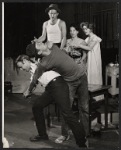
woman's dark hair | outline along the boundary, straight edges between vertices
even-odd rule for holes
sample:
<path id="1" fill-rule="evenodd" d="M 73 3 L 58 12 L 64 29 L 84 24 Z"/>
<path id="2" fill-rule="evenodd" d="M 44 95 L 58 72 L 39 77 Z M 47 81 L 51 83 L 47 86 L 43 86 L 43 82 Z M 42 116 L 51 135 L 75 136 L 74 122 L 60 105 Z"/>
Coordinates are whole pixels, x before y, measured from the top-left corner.
<path id="1" fill-rule="evenodd" d="M 80 25 L 80 26 L 82 30 L 84 25 L 85 26 L 91 30 L 93 31 L 95 26 L 94 25 L 93 23 L 86 22 L 82 22 Z"/>
<path id="2" fill-rule="evenodd" d="M 78 31 L 80 30 L 79 25 L 80 24 L 73 23 L 69 26 L 70 27 L 68 28 L 73 27 Z"/>

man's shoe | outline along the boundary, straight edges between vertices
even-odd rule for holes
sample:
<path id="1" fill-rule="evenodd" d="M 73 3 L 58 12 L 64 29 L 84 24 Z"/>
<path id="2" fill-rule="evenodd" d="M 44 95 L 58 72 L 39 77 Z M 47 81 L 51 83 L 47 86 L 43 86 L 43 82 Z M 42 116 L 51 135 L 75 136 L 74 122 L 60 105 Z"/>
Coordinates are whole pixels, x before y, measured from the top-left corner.
<path id="1" fill-rule="evenodd" d="M 89 143 L 87 139 L 86 140 L 85 144 L 82 145 L 78 144 L 76 144 L 80 147 L 85 148 L 89 148 Z"/>
<path id="2" fill-rule="evenodd" d="M 55 143 L 64 143 L 62 142 L 66 141 L 70 139 L 70 135 L 66 136 L 61 136 L 55 140 Z"/>
<path id="3" fill-rule="evenodd" d="M 87 139 L 85 143 L 87 149 L 88 147 L 89 149 L 89 141 Z"/>
<path id="4" fill-rule="evenodd" d="M 30 137 L 30 141 L 32 142 L 36 142 L 45 140 L 49 140 L 49 139 L 47 135 L 43 136 L 42 136 L 36 135 L 38 136 Z"/>

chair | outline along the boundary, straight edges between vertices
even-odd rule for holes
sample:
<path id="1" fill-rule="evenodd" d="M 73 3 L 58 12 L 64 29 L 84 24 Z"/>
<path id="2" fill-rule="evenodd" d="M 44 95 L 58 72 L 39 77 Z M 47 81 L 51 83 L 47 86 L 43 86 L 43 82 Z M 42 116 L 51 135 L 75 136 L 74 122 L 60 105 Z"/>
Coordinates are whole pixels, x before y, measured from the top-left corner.
<path id="1" fill-rule="evenodd" d="M 4 92 L 6 95 L 10 93 L 12 93 L 12 83 L 9 81 L 5 81 L 4 84 Z"/>

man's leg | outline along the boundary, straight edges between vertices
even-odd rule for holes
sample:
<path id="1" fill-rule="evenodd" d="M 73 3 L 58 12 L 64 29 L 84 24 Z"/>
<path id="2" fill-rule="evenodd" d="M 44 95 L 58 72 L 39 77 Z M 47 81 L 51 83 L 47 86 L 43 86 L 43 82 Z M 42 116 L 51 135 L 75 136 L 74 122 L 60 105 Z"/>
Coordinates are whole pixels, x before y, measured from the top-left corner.
<path id="1" fill-rule="evenodd" d="M 70 137 L 69 132 L 69 128 L 66 122 L 65 121 L 64 117 L 63 116 L 61 112 L 61 119 L 62 117 L 61 121 L 62 125 L 61 123 L 61 133 L 62 135 L 55 140 L 56 143 L 60 143 L 64 142 L 64 141 L 69 139 Z M 72 106 L 74 99 L 75 94 L 77 89 L 77 85 L 73 84 L 73 82 L 69 82 L 71 83 L 68 83 L 69 89 L 70 104 L 71 109 L 72 107 Z"/>
<path id="2" fill-rule="evenodd" d="M 74 115 L 71 109 L 70 104 L 69 93 L 69 89 L 67 83 L 60 77 L 48 87 L 48 91 L 50 91 L 52 98 L 55 100 L 59 107 L 66 122 L 71 129 L 75 137 L 76 141 L 77 144 L 81 147 L 85 147 L 85 141 L 86 143 L 85 135 L 85 131 L 82 123 L 79 123 L 77 118 Z"/>
<path id="3" fill-rule="evenodd" d="M 78 102 L 79 114 L 80 122 L 82 119 L 82 122 L 84 126 L 86 134 L 87 137 L 89 134 L 89 102 L 88 93 L 88 89 L 87 76 L 85 75 L 83 75 L 80 80 L 81 80 L 80 84 L 77 90 L 78 98 Z"/>
<path id="4" fill-rule="evenodd" d="M 32 107 L 32 111 L 34 116 L 37 129 L 38 133 L 38 136 L 30 138 L 31 141 L 38 141 L 42 139 L 48 139 L 47 133 L 46 130 L 45 120 L 44 116 L 43 109 L 52 102 L 51 96 L 48 94 L 49 93 L 45 91 L 41 96 L 38 96 L 38 98 L 34 99 L 34 103 Z"/>
<path id="5" fill-rule="evenodd" d="M 73 82 L 70 82 L 68 83 L 70 92 L 71 103 L 74 99 L 76 91 L 77 92 L 78 100 L 78 104 L 79 114 L 80 122 L 83 123 L 83 124 L 86 134 L 87 137 L 89 134 L 89 103 L 88 92 L 88 88 L 87 77 L 85 73 L 81 78 Z"/>

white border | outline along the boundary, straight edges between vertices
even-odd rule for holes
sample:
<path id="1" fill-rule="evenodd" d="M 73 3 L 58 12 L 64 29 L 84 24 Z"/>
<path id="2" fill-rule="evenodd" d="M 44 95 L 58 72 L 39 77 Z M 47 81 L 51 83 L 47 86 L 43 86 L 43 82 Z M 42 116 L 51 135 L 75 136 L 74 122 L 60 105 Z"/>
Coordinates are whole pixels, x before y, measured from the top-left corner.
<path id="1" fill-rule="evenodd" d="M 4 137 L 4 2 L 2 2 L 2 140 Z"/>

